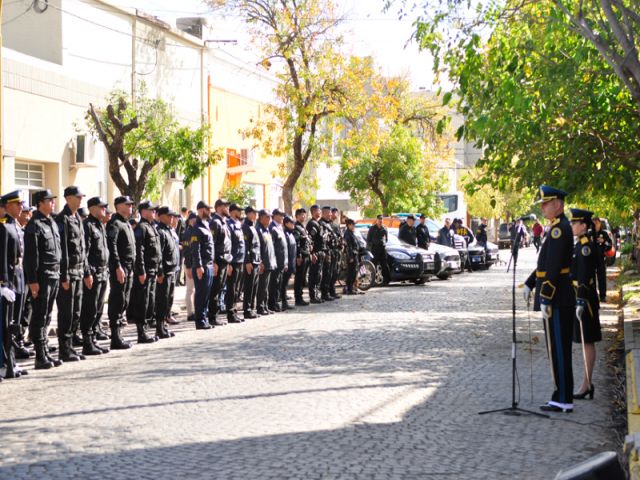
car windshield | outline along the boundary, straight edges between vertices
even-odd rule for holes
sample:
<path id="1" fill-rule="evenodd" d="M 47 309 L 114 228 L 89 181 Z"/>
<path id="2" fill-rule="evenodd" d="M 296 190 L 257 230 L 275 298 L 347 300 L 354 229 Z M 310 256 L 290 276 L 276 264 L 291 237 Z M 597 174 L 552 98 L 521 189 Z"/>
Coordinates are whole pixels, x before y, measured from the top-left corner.
<path id="1" fill-rule="evenodd" d="M 439 231 L 444 225 L 440 226 L 437 225 L 434 221 L 430 219 L 426 219 L 425 222 L 430 233 L 432 232 L 435 233 Z"/>

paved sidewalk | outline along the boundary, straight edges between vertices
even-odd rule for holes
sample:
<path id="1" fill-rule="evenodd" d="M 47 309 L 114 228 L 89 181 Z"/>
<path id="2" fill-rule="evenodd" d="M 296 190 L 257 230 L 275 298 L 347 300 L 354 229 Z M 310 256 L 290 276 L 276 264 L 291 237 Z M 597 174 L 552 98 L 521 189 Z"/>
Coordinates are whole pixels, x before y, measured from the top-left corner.
<path id="1" fill-rule="evenodd" d="M 577 403 L 575 413 L 546 419 L 530 416 L 478 415 L 479 411 L 511 405 L 511 277 L 502 266 L 486 272 L 458 275 L 449 281 L 435 281 L 422 286 L 400 285 L 377 289 L 363 295 L 208 331 L 195 331 L 190 323 L 175 338 L 105 355 L 0 384 L 3 401 L 0 418 L 3 457 L 0 466 L 0 479 L 178 479 L 441 479 L 550 479 L 562 468 L 602 451 L 616 448 L 610 422 L 610 398 L 607 392 L 607 374 L 602 355 L 598 359 L 594 380 L 596 400 Z M 518 349 L 522 407 L 534 409 L 548 398 L 552 389 L 539 316 L 531 315 L 532 335 L 540 338 L 530 354 L 521 343 Z M 518 337 L 528 342 L 528 318 L 518 290 Z M 533 269 L 534 249 L 521 252 L 519 282 Z M 578 346 L 574 350 L 575 379 L 580 380 L 582 359 Z M 615 312 L 604 309 L 604 324 L 615 324 Z M 534 399 L 530 401 L 530 371 L 533 375 Z M 603 352 L 611 335 L 598 346 Z"/>

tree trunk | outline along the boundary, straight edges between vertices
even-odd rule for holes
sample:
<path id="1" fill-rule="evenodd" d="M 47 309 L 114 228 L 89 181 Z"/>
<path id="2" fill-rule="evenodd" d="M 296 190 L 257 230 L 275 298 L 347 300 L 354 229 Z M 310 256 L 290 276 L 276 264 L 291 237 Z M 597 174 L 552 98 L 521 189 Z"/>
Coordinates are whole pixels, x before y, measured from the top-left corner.
<path id="1" fill-rule="evenodd" d="M 285 212 L 290 215 L 293 213 L 293 190 L 304 168 L 306 161 L 303 155 L 302 148 L 302 135 L 299 134 L 294 137 L 293 146 L 293 167 L 286 180 L 283 186 L 283 200 Z"/>
<path id="2" fill-rule="evenodd" d="M 371 188 L 373 192 L 378 198 L 380 202 L 381 206 L 382 214 L 388 217 L 391 213 L 389 210 L 389 205 L 387 200 L 379 185 L 377 179 L 380 173 L 372 174 L 372 178 L 369 178 L 369 183 Z"/>

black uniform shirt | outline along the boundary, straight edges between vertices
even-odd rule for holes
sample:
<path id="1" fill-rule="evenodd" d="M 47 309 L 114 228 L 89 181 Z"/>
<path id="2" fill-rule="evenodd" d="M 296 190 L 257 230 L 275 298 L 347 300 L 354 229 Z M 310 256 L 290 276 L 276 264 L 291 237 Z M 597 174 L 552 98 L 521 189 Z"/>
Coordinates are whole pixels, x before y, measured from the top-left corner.
<path id="1" fill-rule="evenodd" d="M 293 232 L 296 242 L 296 249 L 297 257 L 302 258 L 307 258 L 311 255 L 312 246 L 311 239 L 307 231 L 302 223 L 295 221 L 295 227 Z"/>
<path id="2" fill-rule="evenodd" d="M 409 226 L 407 222 L 403 222 L 399 229 L 398 238 L 408 244 L 413 246 L 417 246 L 417 235 L 415 227 Z"/>
<path id="3" fill-rule="evenodd" d="M 284 231 L 287 242 L 288 254 L 288 268 L 289 272 L 294 273 L 296 269 L 297 247 L 296 239 L 294 233 L 296 228 L 290 230 L 285 227 Z"/>
<path id="4" fill-rule="evenodd" d="M 345 246 L 346 255 L 349 260 L 354 260 L 358 258 L 360 246 L 353 232 L 348 228 L 344 231 L 344 237 L 346 248 Z"/>
<path id="5" fill-rule="evenodd" d="M 338 240 L 339 240 L 336 236 L 332 226 L 332 222 L 322 218 L 318 221 L 320 225 L 323 230 L 323 235 L 325 239 L 325 250 L 330 254 L 335 251 L 338 247 Z"/>
<path id="6" fill-rule="evenodd" d="M 161 271 L 163 275 L 170 275 L 175 273 L 178 271 L 180 259 L 179 240 L 176 232 L 172 227 L 168 226 L 161 222 L 158 222 L 156 226 L 160 241 L 162 265 L 161 266 Z"/>
<path id="7" fill-rule="evenodd" d="M 316 220 L 312 218 L 307 224 L 306 228 L 312 243 L 314 253 L 322 253 L 326 251 L 328 247 L 326 243 L 326 237 L 324 229 L 320 223 Z"/>
<path id="8" fill-rule="evenodd" d="M 250 263 L 254 265 L 258 265 L 262 262 L 261 249 L 261 245 L 258 233 L 254 224 L 249 219 L 245 219 L 242 225 L 242 229 L 245 243 L 245 258 L 244 263 Z"/>
<path id="9" fill-rule="evenodd" d="M 193 268 L 199 268 L 213 265 L 214 257 L 214 244 L 208 221 L 206 225 L 199 216 L 194 226 L 189 229 L 191 236 L 190 244 L 191 264 Z"/>
<path id="10" fill-rule="evenodd" d="M 278 266 L 274 248 L 272 235 L 268 228 L 258 222 L 256 229 L 260 243 L 261 251 L 261 256 L 265 271 L 270 271 L 275 270 Z"/>
<path id="11" fill-rule="evenodd" d="M 25 247 L 24 267 L 26 283 L 38 283 L 38 278 L 43 276 L 50 279 L 56 279 L 60 278 L 61 249 L 60 241 L 60 237 L 58 228 L 51 216 L 47 217 L 39 211 L 35 211 L 32 217 L 25 228 L 25 233 L 24 237 Z"/>
<path id="12" fill-rule="evenodd" d="M 184 229 L 180 238 L 181 243 L 182 247 L 182 253 L 184 261 L 184 265 L 186 269 L 191 269 L 192 264 L 191 251 L 191 245 L 192 227 L 187 223 Z"/>
<path id="13" fill-rule="evenodd" d="M 77 212 L 72 214 L 68 205 L 65 205 L 61 212 L 56 217 L 56 222 L 59 229 L 61 245 L 61 254 L 60 279 L 62 283 L 74 278 L 76 279 L 81 278 L 87 273 L 88 268 L 85 250 L 84 228 L 81 218 Z"/>
<path id="14" fill-rule="evenodd" d="M 210 227 L 215 245 L 215 258 L 216 262 L 221 262 L 228 263 L 233 260 L 231 235 L 225 219 L 215 212 L 210 222 Z"/>
<path id="15" fill-rule="evenodd" d="M 284 233 L 283 226 L 273 221 L 269 224 L 269 230 L 271 233 L 278 269 L 283 270 L 288 267 L 288 243 Z"/>
<path id="16" fill-rule="evenodd" d="M 245 242 L 242 224 L 239 220 L 235 220 L 234 218 L 228 217 L 227 222 L 228 229 L 230 233 L 232 262 L 236 264 L 243 263 L 246 255 L 245 250 Z"/>
<path id="17" fill-rule="evenodd" d="M 573 259 L 571 266 L 571 276 L 576 294 L 576 304 L 584 306 L 589 302 L 593 302 L 597 302 L 597 293 L 595 288 L 595 284 L 597 264 L 596 252 L 594 246 L 587 235 L 581 235 L 574 246 Z M 595 307 L 594 303 L 591 305 Z"/>
<path id="18" fill-rule="evenodd" d="M 479 225 L 476 231 L 476 238 L 479 244 L 486 245 L 488 238 L 486 230 L 486 225 L 482 224 L 480 225 Z"/>
<path id="19" fill-rule="evenodd" d="M 123 267 L 130 272 L 136 259 L 136 245 L 133 230 L 128 220 L 118 213 L 115 213 L 108 222 L 107 227 L 107 243 L 109 251 L 109 268 L 112 273 L 119 267 Z"/>
<path id="20" fill-rule="evenodd" d="M 24 274 L 22 264 L 24 256 L 24 232 L 14 218 L 8 214 L 0 220 L 0 284 L 9 286 L 16 294 L 23 294 L 25 285 Z"/>
<path id="21" fill-rule="evenodd" d="M 574 295 L 571 290 L 570 269 L 574 247 L 572 230 L 569 221 L 563 213 L 551 223 L 549 232 L 542 244 L 538 258 L 536 270 L 531 274 L 525 283 L 530 288 L 536 287 L 534 309 L 539 310 L 541 304 L 548 304 L 559 307 L 571 307 L 575 305 Z"/>
<path id="22" fill-rule="evenodd" d="M 159 235 L 155 225 L 142 217 L 134 230 L 136 245 L 136 250 L 135 275 L 142 275 L 144 274 L 151 275 L 158 273 L 162 274 L 161 268 L 162 258 L 162 254 Z"/>
<path id="23" fill-rule="evenodd" d="M 417 246 L 424 249 L 428 248 L 428 246 L 431 240 L 429 231 L 426 223 L 419 223 L 416 227 Z"/>
<path id="24" fill-rule="evenodd" d="M 96 281 L 107 280 L 109 253 L 106 235 L 106 228 L 102 221 L 90 214 L 83 222 L 85 242 L 86 244 L 88 268 L 85 277 L 92 275 Z"/>
<path id="25" fill-rule="evenodd" d="M 378 227 L 378 226 L 374 224 L 369 229 L 367 236 L 367 244 L 371 250 L 378 250 L 383 249 L 386 244 L 388 240 L 388 232 L 386 227 L 382 226 Z"/>
<path id="26" fill-rule="evenodd" d="M 445 226 L 439 230 L 438 235 L 437 243 L 443 245 L 450 247 L 453 247 L 454 243 L 453 242 L 453 236 L 450 229 Z"/>

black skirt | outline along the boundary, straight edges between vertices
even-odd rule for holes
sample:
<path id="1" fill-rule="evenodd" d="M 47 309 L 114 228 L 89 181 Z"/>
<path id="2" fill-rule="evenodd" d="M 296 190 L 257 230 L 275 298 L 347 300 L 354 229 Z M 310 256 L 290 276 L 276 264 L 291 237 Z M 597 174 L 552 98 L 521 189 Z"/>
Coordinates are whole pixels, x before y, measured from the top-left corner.
<path id="1" fill-rule="evenodd" d="M 589 297 L 582 316 L 584 335 L 584 339 L 585 343 L 594 343 L 602 340 L 601 327 L 599 317 L 599 301 L 596 290 L 594 289 L 589 293 Z M 577 343 L 581 343 L 581 335 L 580 322 L 577 317 L 574 320 L 574 324 L 573 341 Z"/>

